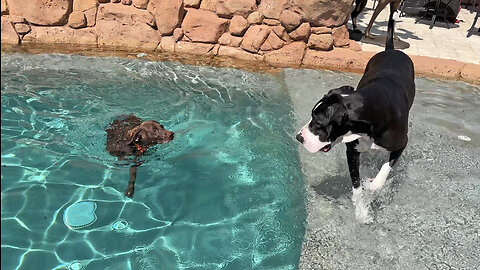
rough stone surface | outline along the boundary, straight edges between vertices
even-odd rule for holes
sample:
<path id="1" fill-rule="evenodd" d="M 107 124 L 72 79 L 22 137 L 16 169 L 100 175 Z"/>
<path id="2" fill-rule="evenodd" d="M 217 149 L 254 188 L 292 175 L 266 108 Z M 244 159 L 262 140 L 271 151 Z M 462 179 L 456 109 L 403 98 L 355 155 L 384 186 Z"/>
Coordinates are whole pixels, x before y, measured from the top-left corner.
<path id="1" fill-rule="evenodd" d="M 106 4 L 99 7 L 97 23 L 95 27 L 98 35 L 98 45 L 101 47 L 105 46 L 112 47 L 132 47 L 139 48 L 143 50 L 153 50 L 158 46 L 160 39 L 159 33 L 151 27 L 154 25 L 154 18 L 152 14 L 145 10 L 138 9 L 123 5 L 113 4 Z"/>
<path id="2" fill-rule="evenodd" d="M 241 46 L 244 50 L 251 52 L 258 52 L 258 51 L 270 33 L 270 29 L 268 26 L 264 25 L 252 25 L 247 31 L 244 36 Z"/>
<path id="3" fill-rule="evenodd" d="M 156 24 L 160 33 L 163 35 L 172 35 L 175 28 L 179 26 L 185 14 L 184 4 L 182 0 L 150 0 L 148 4 L 147 10 L 155 16 Z"/>
<path id="4" fill-rule="evenodd" d="M 262 0 L 259 6 L 259 10 L 266 18 L 279 19 L 280 15 L 288 6 L 288 0 Z"/>
<path id="5" fill-rule="evenodd" d="M 1 15 L 8 15 L 9 11 L 8 13 L 8 8 L 7 1 L 5 0 L 1 0 Z"/>
<path id="6" fill-rule="evenodd" d="M 470 64 L 467 64 L 461 68 L 460 69 L 460 77 L 466 81 L 479 85 L 480 85 L 480 65 L 472 64 L 468 63 Z"/>
<path id="7" fill-rule="evenodd" d="M 319 26 L 334 27 L 339 26 L 345 24 L 352 9 L 352 5 L 354 0 L 339 0 L 335 1 L 327 0 L 292 0 L 293 9 L 302 15 L 303 20 L 309 22 L 313 26 Z"/>
<path id="8" fill-rule="evenodd" d="M 329 52 L 313 50 L 308 49 L 303 60 L 303 64 L 308 67 L 321 67 L 329 69 L 348 69 L 352 71 L 358 72 L 362 72 L 368 62 L 369 58 L 345 48 L 335 48 Z"/>
<path id="9" fill-rule="evenodd" d="M 50 26 L 59 25 L 63 25 L 67 22 L 69 13 L 73 7 L 73 0 L 28 0 L 30 1 L 22 0 L 7 0 L 9 14 L 22 16 L 29 22 L 33 24 L 40 25 Z"/>
<path id="10" fill-rule="evenodd" d="M 302 18 L 301 17 L 299 14 L 289 10 L 284 10 L 281 14 L 279 19 L 283 27 L 289 32 L 293 30 L 298 27 L 301 23 Z"/>
<path id="11" fill-rule="evenodd" d="M 237 15 L 233 17 L 230 22 L 229 31 L 232 35 L 237 36 L 242 36 L 245 32 L 248 27 L 248 23 L 246 19 L 243 17 L 239 15 Z"/>
<path id="12" fill-rule="evenodd" d="M 73 29 L 67 26 L 55 27 L 46 27 L 32 26 L 32 31 L 25 36 L 22 41 L 22 44 L 26 44 L 30 43 L 35 44 L 70 44 L 92 46 L 96 46 L 97 40 L 97 36 L 93 29 L 85 28 L 87 29 Z"/>
<path id="13" fill-rule="evenodd" d="M 184 35 L 183 30 L 182 28 L 176 28 L 173 33 L 173 37 L 175 41 L 179 41 L 183 36 Z"/>
<path id="14" fill-rule="evenodd" d="M 215 45 L 214 44 L 198 43 L 180 41 L 176 43 L 175 48 L 175 53 L 183 54 L 196 55 L 207 55 L 214 54 L 213 49 Z"/>
<path id="15" fill-rule="evenodd" d="M 175 45 L 176 43 L 173 37 L 172 36 L 168 36 L 166 37 L 162 37 L 161 41 L 156 50 L 158 50 L 170 53 L 174 53 L 175 51 Z"/>
<path id="16" fill-rule="evenodd" d="M 257 11 L 253 12 L 247 17 L 248 24 L 252 25 L 253 24 L 261 24 L 264 18 L 264 15 L 261 13 Z"/>
<path id="17" fill-rule="evenodd" d="M 4 44 L 19 44 L 20 40 L 20 39 L 15 30 L 12 23 L 10 21 L 8 17 L 10 16 L 1 16 L 1 43 Z"/>
<path id="18" fill-rule="evenodd" d="M 355 41 L 354 40 L 350 40 L 349 43 L 349 47 L 348 45 L 349 49 L 350 49 L 356 52 L 361 51 L 362 51 L 362 49 L 360 45 Z"/>
<path id="19" fill-rule="evenodd" d="M 8 16 L 10 20 L 10 22 L 14 24 L 21 23 L 27 23 L 27 22 L 24 17 L 15 15 L 12 15 Z"/>
<path id="20" fill-rule="evenodd" d="M 298 28 L 288 34 L 294 41 L 302 40 L 306 41 L 308 38 L 310 34 L 310 27 L 309 23 L 305 22 L 306 23 L 302 23 Z"/>
<path id="21" fill-rule="evenodd" d="M 121 0 L 121 3 L 125 5 L 132 5 L 132 0 Z"/>
<path id="22" fill-rule="evenodd" d="M 31 26 L 29 24 L 25 23 L 18 23 L 14 24 L 15 31 L 20 35 L 24 35 L 30 32 L 31 30 Z"/>
<path id="23" fill-rule="evenodd" d="M 194 8 L 199 8 L 200 6 L 201 0 L 184 0 L 184 5 L 185 7 Z"/>
<path id="24" fill-rule="evenodd" d="M 335 28 L 332 30 L 332 34 L 334 39 L 334 45 L 337 47 L 344 47 L 350 45 L 349 34 L 347 27 L 345 25 L 340 27 Z"/>
<path id="25" fill-rule="evenodd" d="M 98 9 L 95 7 L 92 8 L 87 10 L 83 12 L 85 16 L 87 22 L 87 26 L 90 27 L 91 27 L 95 26 L 96 22 L 97 13 Z"/>
<path id="26" fill-rule="evenodd" d="M 272 26 L 280 25 L 280 22 L 279 21 L 275 19 L 271 19 L 265 18 L 263 21 L 263 23 L 267 25 Z"/>
<path id="27" fill-rule="evenodd" d="M 325 51 L 333 49 L 334 42 L 333 37 L 331 34 L 318 34 L 320 35 L 315 34 L 311 34 L 309 38 L 307 46 L 312 49 Z"/>
<path id="28" fill-rule="evenodd" d="M 217 5 L 219 0 L 202 0 L 200 4 L 200 9 L 205 10 L 211 11 L 215 12 L 216 10 Z"/>
<path id="29" fill-rule="evenodd" d="M 69 17 L 68 24 L 71 27 L 76 29 L 86 27 L 87 25 L 87 21 L 83 12 L 81 11 L 75 11 L 71 13 Z"/>
<path id="30" fill-rule="evenodd" d="M 137 8 L 142 9 L 147 9 L 149 0 L 132 0 L 132 5 Z"/>
<path id="31" fill-rule="evenodd" d="M 219 38 L 218 43 L 221 45 L 233 47 L 239 47 L 242 41 L 242 37 L 240 37 L 232 36 L 230 33 L 226 32 Z"/>
<path id="32" fill-rule="evenodd" d="M 279 25 L 271 27 L 272 30 L 277 36 L 282 37 L 286 32 L 285 33 L 285 28 L 283 26 Z"/>
<path id="33" fill-rule="evenodd" d="M 98 0 L 99 3 L 108 3 L 111 1 L 109 0 Z M 113 3 L 115 3 L 115 0 L 112 0 Z M 121 1 L 119 0 L 118 0 L 117 3 Z"/>
<path id="34" fill-rule="evenodd" d="M 187 14 L 184 19 L 182 25 L 185 37 L 194 42 L 212 43 L 216 43 L 221 35 L 226 31 L 228 24 L 228 20 L 223 19 L 218 17 L 214 12 L 202 10 L 192 9 L 188 9 Z"/>
<path id="35" fill-rule="evenodd" d="M 272 31 L 269 35 L 265 41 L 262 45 L 260 49 L 262 51 L 268 51 L 275 50 L 279 49 L 284 46 L 285 42 L 276 35 L 275 32 Z"/>
<path id="36" fill-rule="evenodd" d="M 84 11 L 88 10 L 92 8 L 97 8 L 99 4 L 100 3 L 96 0 L 74 0 L 73 3 L 73 11 Z"/>
<path id="37" fill-rule="evenodd" d="M 219 56 L 223 56 L 230 57 L 237 59 L 251 61 L 263 61 L 264 57 L 264 56 L 248 52 L 237 48 L 224 46 L 220 46 L 218 53 Z"/>
<path id="38" fill-rule="evenodd" d="M 246 17 L 257 8 L 255 0 L 219 0 L 217 5 L 216 8 L 216 12 L 219 16 L 228 18 L 232 18 L 235 15 L 241 15 L 245 17 Z"/>
<path id="39" fill-rule="evenodd" d="M 306 46 L 305 42 L 293 42 L 293 43 L 283 46 L 281 49 L 270 52 L 265 55 L 265 61 L 271 65 L 288 66 L 298 67 L 302 62 L 303 57 L 305 52 Z"/>
<path id="40" fill-rule="evenodd" d="M 311 27 L 311 33 L 316 34 L 328 34 L 326 33 L 330 34 L 332 33 L 332 29 L 327 27 Z"/>

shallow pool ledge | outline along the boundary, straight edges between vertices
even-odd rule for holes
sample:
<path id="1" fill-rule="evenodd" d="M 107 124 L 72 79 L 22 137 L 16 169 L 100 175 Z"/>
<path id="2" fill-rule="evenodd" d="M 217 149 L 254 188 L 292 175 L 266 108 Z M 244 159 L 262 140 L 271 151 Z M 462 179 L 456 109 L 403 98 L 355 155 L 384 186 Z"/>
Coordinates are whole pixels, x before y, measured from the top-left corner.
<path id="1" fill-rule="evenodd" d="M 197 49 L 193 45 L 186 48 L 175 46 L 169 51 L 145 51 L 140 48 L 125 47 L 121 48 L 105 47 L 100 48 L 89 46 L 71 46 L 71 44 L 45 44 L 11 45 L 2 43 L 1 48 L 2 53 L 7 52 L 30 53 L 36 54 L 41 53 L 55 53 L 76 54 L 94 56 L 139 57 L 154 61 L 166 61 L 171 60 L 189 64 L 223 67 L 232 67 L 255 71 L 266 71 L 289 67 L 300 68 L 321 69 L 362 73 L 368 61 L 375 53 L 363 51 L 356 51 L 346 48 L 335 48 L 330 51 L 318 51 L 309 49 L 304 46 L 297 46 L 299 42 L 294 42 L 277 51 L 277 53 L 261 55 L 249 53 L 241 49 L 225 46 L 218 46 L 207 52 Z M 464 81 L 473 84 L 480 85 L 480 65 L 453 60 L 412 55 L 411 57 L 414 63 L 416 76 Z"/>

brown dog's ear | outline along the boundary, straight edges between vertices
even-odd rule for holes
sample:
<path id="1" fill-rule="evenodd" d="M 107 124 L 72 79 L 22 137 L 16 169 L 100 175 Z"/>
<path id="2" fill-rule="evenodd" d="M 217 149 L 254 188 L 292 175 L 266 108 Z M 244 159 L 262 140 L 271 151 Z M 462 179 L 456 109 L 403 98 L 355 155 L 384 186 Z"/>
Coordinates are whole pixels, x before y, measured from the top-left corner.
<path id="1" fill-rule="evenodd" d="M 129 144 L 133 143 L 134 140 L 136 140 L 141 130 L 141 128 L 139 128 L 138 126 L 128 131 L 127 144 Z"/>

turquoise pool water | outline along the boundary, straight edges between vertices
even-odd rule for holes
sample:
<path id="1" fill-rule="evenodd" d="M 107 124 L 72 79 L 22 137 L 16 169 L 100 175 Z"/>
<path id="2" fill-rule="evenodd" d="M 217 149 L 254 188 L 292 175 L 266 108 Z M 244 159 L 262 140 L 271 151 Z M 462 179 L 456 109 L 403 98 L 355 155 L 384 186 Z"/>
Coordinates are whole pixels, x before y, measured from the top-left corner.
<path id="1" fill-rule="evenodd" d="M 53 55 L 12 55 L 1 56 L 1 265 L 2 269 L 128 269 L 293 269 L 297 267 L 305 228 L 304 181 L 299 162 L 298 147 L 292 136 L 296 130 L 293 106 L 281 76 L 251 73 L 233 69 L 202 67 L 139 60 Z M 138 173 L 135 196 L 132 200 L 122 195 L 128 180 L 128 169 L 105 151 L 105 127 L 118 116 L 131 113 L 145 119 L 157 120 L 176 133 L 175 141 L 151 149 Z M 69 229 L 62 220 L 66 208 L 79 201 L 95 202 L 97 219 L 93 224 L 78 230 Z M 111 225 L 117 221 L 122 221 L 116 231 Z"/>

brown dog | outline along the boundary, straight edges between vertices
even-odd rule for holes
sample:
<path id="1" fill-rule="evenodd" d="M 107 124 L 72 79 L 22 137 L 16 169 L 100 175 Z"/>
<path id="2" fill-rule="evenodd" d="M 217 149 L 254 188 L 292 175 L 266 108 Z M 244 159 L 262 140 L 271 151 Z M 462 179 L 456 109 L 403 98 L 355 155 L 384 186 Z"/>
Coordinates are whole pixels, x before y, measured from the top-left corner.
<path id="1" fill-rule="evenodd" d="M 164 144 L 174 139 L 174 132 L 164 129 L 163 125 L 155 121 L 151 120 L 143 122 L 141 119 L 132 115 L 130 115 L 120 120 L 115 120 L 106 128 L 107 136 L 106 150 L 112 155 L 118 157 L 119 160 L 123 160 L 128 156 L 134 156 L 135 163 L 130 168 L 130 177 L 127 188 L 124 194 L 128 197 L 133 197 L 136 178 L 137 169 L 143 162 L 138 159 L 148 148 L 157 144 Z"/>
<path id="2" fill-rule="evenodd" d="M 379 0 L 379 2 L 375 9 L 371 19 L 366 29 L 365 30 L 365 37 L 371 38 L 375 38 L 371 35 L 370 31 L 378 15 L 387 5 L 388 4 L 390 4 L 390 9 L 394 11 L 398 10 L 403 0 Z M 359 31 L 357 27 L 357 17 L 365 7 L 367 2 L 367 0 L 355 0 L 355 7 L 352 12 L 351 14 L 353 29 L 355 31 Z"/>

